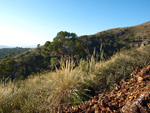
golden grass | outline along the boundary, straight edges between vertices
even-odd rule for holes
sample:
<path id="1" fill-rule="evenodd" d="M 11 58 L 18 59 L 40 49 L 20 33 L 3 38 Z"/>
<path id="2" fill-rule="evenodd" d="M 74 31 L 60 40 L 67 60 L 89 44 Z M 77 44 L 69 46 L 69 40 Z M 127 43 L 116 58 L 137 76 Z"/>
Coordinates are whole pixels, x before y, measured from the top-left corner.
<path id="1" fill-rule="evenodd" d="M 84 83 L 84 81 L 85 77 L 82 75 L 81 70 L 77 70 L 76 67 L 74 70 L 74 64 L 75 66 L 74 62 L 69 60 L 70 61 L 67 61 L 61 65 L 61 69 L 60 70 L 56 70 L 56 71 L 52 76 L 53 80 L 51 80 L 52 84 L 51 86 L 52 90 L 50 97 L 48 98 L 51 102 L 51 105 L 58 105 L 63 103 L 68 104 L 71 98 L 73 98 L 80 99 L 78 95 L 79 90 L 78 90 L 82 83 Z"/>
<path id="2" fill-rule="evenodd" d="M 69 105 L 71 100 L 77 100 L 82 103 L 82 99 L 80 99 L 81 87 L 81 85 L 85 83 L 85 80 L 90 79 L 91 75 L 89 78 L 82 73 L 82 68 L 75 68 L 75 64 L 73 60 L 69 60 L 64 63 L 61 63 L 61 67 L 60 70 L 56 69 L 56 72 L 52 72 L 34 77 L 31 77 L 24 81 L 19 81 L 15 83 L 11 82 L 9 83 L 5 86 L 0 86 L 0 95 L 1 93 L 0 102 L 0 111 L 3 112 L 9 112 L 8 109 L 3 109 L 3 107 L 9 107 L 9 109 L 15 109 L 16 111 L 16 106 L 17 106 L 19 110 L 24 111 L 28 111 L 26 110 L 33 111 L 41 111 L 41 112 L 46 109 L 46 110 L 50 111 L 54 110 L 55 107 L 62 104 Z M 13 105 L 9 105 L 8 103 L 18 103 Z M 20 105 L 20 102 L 17 101 L 22 101 Z M 8 101 L 6 102 L 6 100 L 10 100 Z M 6 103 L 2 103 L 5 101 Z M 38 104 L 35 102 L 39 102 Z M 84 92 L 83 90 L 82 93 Z"/>
<path id="3" fill-rule="evenodd" d="M 107 61 L 96 61 L 93 55 L 89 61 L 83 60 L 81 59 L 77 67 L 75 69 L 75 64 L 73 60 L 66 61 L 65 63 L 61 63 L 61 68 L 56 70 L 55 72 L 51 72 L 46 74 L 38 75 L 27 79 L 23 81 L 9 82 L 5 85 L 1 83 L 0 86 L 0 112 L 4 113 L 11 112 L 20 112 L 24 113 L 33 112 L 53 112 L 57 106 L 64 105 L 71 105 L 75 103 L 82 103 L 83 101 L 82 96 L 86 94 L 89 87 L 94 89 L 95 93 L 103 92 L 108 88 L 114 83 L 120 80 L 120 79 L 129 75 L 136 66 L 143 66 L 146 64 L 150 63 L 150 46 L 145 46 L 147 47 L 140 48 L 136 50 L 128 51 L 121 52 L 116 54 Z"/>

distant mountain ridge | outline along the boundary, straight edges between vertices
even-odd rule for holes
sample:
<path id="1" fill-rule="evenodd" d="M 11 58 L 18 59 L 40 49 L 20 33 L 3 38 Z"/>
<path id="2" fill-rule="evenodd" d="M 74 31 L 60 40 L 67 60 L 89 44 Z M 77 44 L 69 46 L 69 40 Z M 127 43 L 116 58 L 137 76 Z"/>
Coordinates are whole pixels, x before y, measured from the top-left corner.
<path id="1" fill-rule="evenodd" d="M 0 49 L 5 48 L 17 48 L 18 46 L 10 46 L 4 45 L 0 45 Z M 36 46 L 19 46 L 20 49 L 21 48 L 36 48 Z"/>

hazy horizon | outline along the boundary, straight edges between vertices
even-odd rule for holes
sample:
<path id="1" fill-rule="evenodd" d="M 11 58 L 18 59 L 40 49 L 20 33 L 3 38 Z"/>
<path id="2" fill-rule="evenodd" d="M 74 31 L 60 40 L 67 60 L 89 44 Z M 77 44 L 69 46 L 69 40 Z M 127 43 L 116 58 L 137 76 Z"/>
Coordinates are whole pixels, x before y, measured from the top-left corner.
<path id="1" fill-rule="evenodd" d="M 14 48 L 18 47 L 25 48 L 36 48 L 38 46 L 25 46 L 27 45 L 21 46 L 12 46 L 4 45 L 0 45 L 0 49 L 5 48 Z"/>

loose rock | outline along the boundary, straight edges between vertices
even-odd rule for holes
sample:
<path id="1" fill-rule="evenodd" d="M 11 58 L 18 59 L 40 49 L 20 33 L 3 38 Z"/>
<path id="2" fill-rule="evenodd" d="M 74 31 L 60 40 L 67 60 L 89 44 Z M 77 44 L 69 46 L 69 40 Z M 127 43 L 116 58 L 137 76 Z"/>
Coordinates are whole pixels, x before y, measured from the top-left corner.
<path id="1" fill-rule="evenodd" d="M 83 104 L 79 105 L 75 105 L 66 109 L 66 107 L 62 106 L 58 107 L 56 111 L 56 113 L 150 113 L 150 65 L 149 65 L 142 69 L 139 68 L 139 67 L 135 69 L 128 79 L 123 79 L 118 83 L 120 84 L 115 84 L 115 88 L 111 92 L 103 93 L 99 94 L 98 96 L 94 96 L 94 98 Z"/>

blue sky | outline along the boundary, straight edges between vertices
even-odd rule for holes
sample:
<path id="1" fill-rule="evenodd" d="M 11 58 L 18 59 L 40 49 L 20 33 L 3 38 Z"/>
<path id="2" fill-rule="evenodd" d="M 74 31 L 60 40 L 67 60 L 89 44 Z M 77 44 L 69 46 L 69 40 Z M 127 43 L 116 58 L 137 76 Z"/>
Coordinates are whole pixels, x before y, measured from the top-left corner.
<path id="1" fill-rule="evenodd" d="M 94 34 L 101 31 L 113 28 L 131 26 L 140 24 L 145 22 L 150 21 L 150 0 L 0 0 L 0 45 L 17 46 L 30 47 L 39 44 L 43 45 L 47 40 L 52 41 L 53 39 L 59 31 L 64 31 L 73 32 L 77 34 L 78 36 L 83 35 L 87 35 Z"/>

